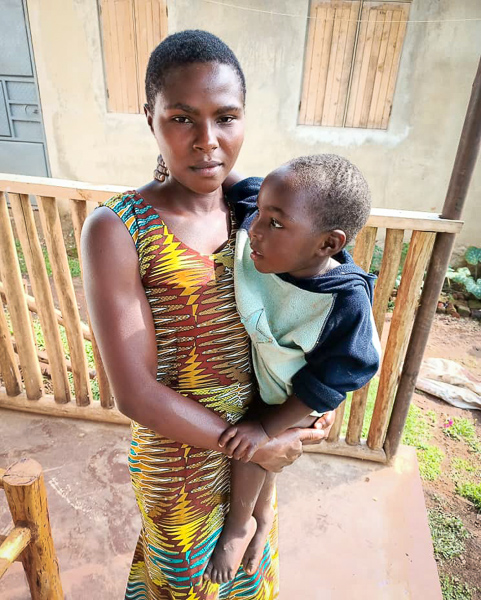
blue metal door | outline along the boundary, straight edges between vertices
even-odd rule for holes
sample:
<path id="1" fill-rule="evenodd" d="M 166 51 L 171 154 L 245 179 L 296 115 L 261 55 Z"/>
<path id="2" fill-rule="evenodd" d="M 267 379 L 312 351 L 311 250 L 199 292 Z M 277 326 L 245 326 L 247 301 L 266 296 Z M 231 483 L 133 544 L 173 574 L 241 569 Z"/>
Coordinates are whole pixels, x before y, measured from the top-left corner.
<path id="1" fill-rule="evenodd" d="M 27 10 L 23 0 L 0 0 L 0 172 L 42 176 L 49 176 L 49 171 L 44 131 L 29 29 Z"/>

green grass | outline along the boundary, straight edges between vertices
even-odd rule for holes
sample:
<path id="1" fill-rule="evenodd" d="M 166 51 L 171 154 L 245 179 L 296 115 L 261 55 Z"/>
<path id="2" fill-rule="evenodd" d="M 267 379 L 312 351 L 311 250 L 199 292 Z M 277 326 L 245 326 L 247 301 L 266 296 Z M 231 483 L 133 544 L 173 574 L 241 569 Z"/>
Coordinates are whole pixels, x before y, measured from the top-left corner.
<path id="1" fill-rule="evenodd" d="M 455 417 L 452 421 L 452 425 L 445 427 L 444 432 L 449 438 L 459 441 L 464 441 L 469 446 L 471 451 L 478 453 L 481 453 L 481 444 L 477 436 L 474 422 L 469 419 Z"/>
<path id="2" fill-rule="evenodd" d="M 428 512 L 428 520 L 434 549 L 434 553 L 437 558 L 446 560 L 454 558 L 462 554 L 465 549 L 465 540 L 472 536 L 464 526 L 463 522 L 457 517 L 447 513 L 439 509 L 430 509 Z"/>
<path id="3" fill-rule="evenodd" d="M 422 449 L 417 449 L 419 467 L 421 478 L 428 481 L 433 481 L 437 479 L 441 473 L 441 465 L 445 457 L 444 452 L 436 446 L 430 445 Z"/>
<path id="4" fill-rule="evenodd" d="M 470 588 L 467 584 L 462 582 L 458 578 L 448 575 L 446 575 L 441 578 L 441 585 L 443 600 L 473 600 L 474 596 L 472 595 L 476 592 L 476 588 Z"/>
<path id="5" fill-rule="evenodd" d="M 472 502 L 475 506 L 478 512 L 481 512 L 481 483 L 465 482 L 456 484 L 456 492 L 461 496 Z"/>

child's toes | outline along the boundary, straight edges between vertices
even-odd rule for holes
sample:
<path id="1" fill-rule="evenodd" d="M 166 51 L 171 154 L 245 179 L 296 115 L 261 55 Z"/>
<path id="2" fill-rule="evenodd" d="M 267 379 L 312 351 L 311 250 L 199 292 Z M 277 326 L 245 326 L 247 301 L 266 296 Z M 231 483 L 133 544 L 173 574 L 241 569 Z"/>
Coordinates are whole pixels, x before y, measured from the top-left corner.
<path id="1" fill-rule="evenodd" d="M 212 564 L 213 563 L 209 562 L 204 572 L 204 574 L 203 576 L 205 580 L 211 580 L 212 582 Z"/>
<path id="2" fill-rule="evenodd" d="M 245 567 L 245 570 L 248 575 L 253 575 L 255 571 L 254 561 L 251 559 L 249 559 Z"/>

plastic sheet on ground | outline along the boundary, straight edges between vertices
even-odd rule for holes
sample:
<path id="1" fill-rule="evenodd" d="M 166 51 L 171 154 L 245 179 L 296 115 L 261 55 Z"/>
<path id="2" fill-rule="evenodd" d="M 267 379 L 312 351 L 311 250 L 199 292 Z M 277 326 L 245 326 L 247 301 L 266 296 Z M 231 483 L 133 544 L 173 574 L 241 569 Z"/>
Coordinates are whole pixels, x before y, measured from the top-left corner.
<path id="1" fill-rule="evenodd" d="M 450 404 L 459 408 L 466 409 L 481 410 L 481 379 L 472 374 L 469 370 L 455 362 L 450 360 L 437 358 L 431 358 L 423 361 L 418 379 L 416 383 L 416 389 L 437 397 Z"/>

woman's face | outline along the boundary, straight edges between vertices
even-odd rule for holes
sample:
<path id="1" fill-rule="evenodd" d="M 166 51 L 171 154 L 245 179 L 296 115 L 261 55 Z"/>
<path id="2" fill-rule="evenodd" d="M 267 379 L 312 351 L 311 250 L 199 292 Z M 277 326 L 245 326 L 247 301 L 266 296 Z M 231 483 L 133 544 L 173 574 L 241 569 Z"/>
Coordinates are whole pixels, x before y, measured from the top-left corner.
<path id="1" fill-rule="evenodd" d="M 146 110 L 149 125 L 155 137 L 171 177 L 193 192 L 201 194 L 211 193 L 220 187 L 235 163 L 243 142 L 244 134 L 244 101 L 241 85 L 237 74 L 231 66 L 217 63 L 194 63 L 172 69 L 167 75 L 164 87 L 157 96 L 153 113 Z"/>

